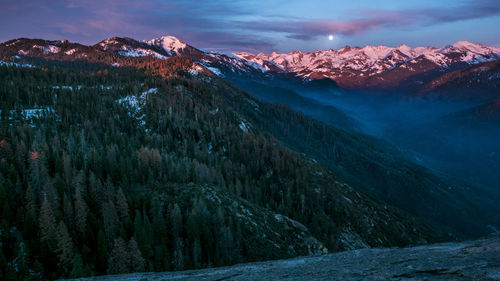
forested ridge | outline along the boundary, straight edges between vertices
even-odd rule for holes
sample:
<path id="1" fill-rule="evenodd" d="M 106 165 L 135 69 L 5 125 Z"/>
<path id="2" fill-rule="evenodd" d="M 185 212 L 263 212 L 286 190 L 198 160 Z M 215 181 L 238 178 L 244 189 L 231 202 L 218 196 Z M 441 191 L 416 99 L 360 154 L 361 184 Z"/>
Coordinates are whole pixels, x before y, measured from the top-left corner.
<path id="1" fill-rule="evenodd" d="M 46 61 L 33 68 L 0 65 L 1 128 L 0 133 L 0 248 L 1 279 L 48 279 L 141 271 L 162 271 L 226 265 L 247 261 L 280 258 L 346 249 L 351 247 L 409 245 L 437 239 L 438 234 L 391 207 L 379 204 L 339 181 L 332 173 L 304 155 L 289 149 L 259 122 L 278 124 L 279 120 L 257 120 L 280 113 L 284 109 L 260 102 L 213 76 L 185 71 L 192 63 L 184 58 L 173 58 L 143 67 L 110 67 L 99 63 Z"/>

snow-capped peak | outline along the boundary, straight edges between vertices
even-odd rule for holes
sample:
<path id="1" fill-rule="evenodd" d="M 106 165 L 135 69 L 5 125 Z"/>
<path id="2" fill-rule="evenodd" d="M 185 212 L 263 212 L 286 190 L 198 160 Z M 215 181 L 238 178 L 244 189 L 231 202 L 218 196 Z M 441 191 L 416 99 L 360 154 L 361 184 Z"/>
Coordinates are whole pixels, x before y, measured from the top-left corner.
<path id="1" fill-rule="evenodd" d="M 111 45 L 117 45 L 121 43 L 117 40 L 118 38 L 116 37 L 110 37 L 112 38 L 107 38 L 99 43 L 97 44 L 103 48 L 103 50 L 107 50 Z"/>
<path id="2" fill-rule="evenodd" d="M 476 43 L 472 43 L 468 41 L 458 41 L 451 45 L 452 47 L 456 48 L 469 49 L 473 49 L 479 47 L 484 47 L 483 45 Z"/>
<path id="3" fill-rule="evenodd" d="M 345 70 L 350 73 L 357 70 L 367 76 L 376 75 L 386 71 L 391 71 L 399 67 L 409 70 L 414 69 L 412 65 L 423 60 L 431 63 L 438 67 L 447 67 L 452 64 L 462 62 L 471 64 L 500 59 L 500 48 L 487 46 L 466 41 L 459 41 L 454 44 L 439 48 L 430 46 L 413 48 L 404 44 L 394 48 L 382 45 L 378 46 L 353 47 L 345 46 L 338 50 L 332 50 L 309 52 L 294 51 L 287 54 L 279 54 L 274 52 L 270 54 L 235 53 L 234 55 L 240 58 L 263 66 L 271 62 L 283 69 L 305 76 L 316 74 L 324 77 L 335 78 Z"/>
<path id="4" fill-rule="evenodd" d="M 149 40 L 150 41 L 145 41 L 146 43 L 160 47 L 166 50 L 166 51 L 178 53 L 182 50 L 188 46 L 184 43 L 184 42 L 177 38 L 173 36 L 162 36 L 162 37 Z"/>
<path id="5" fill-rule="evenodd" d="M 493 49 L 481 44 L 468 42 L 469 41 L 459 41 L 450 46 L 455 49 L 463 51 L 469 51 L 473 52 L 477 54 L 487 54 L 492 53 L 495 51 Z"/>

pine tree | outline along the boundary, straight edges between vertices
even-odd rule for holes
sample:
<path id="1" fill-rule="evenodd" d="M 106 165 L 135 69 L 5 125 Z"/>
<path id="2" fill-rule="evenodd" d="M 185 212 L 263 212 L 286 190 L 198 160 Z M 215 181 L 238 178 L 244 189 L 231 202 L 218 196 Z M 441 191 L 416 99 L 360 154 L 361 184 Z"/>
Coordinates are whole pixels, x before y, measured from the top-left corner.
<path id="1" fill-rule="evenodd" d="M 106 240 L 105 232 L 104 232 L 101 227 L 98 231 L 97 238 L 97 247 L 95 255 L 96 255 L 95 262 L 97 272 L 102 273 L 106 273 L 108 257 L 108 250 Z"/>
<path id="2" fill-rule="evenodd" d="M 56 229 L 56 223 L 53 211 L 47 199 L 45 198 L 42 204 L 40 211 L 39 221 L 40 231 L 41 233 L 40 238 L 42 242 L 46 242 L 50 240 Z"/>
<path id="3" fill-rule="evenodd" d="M 73 260 L 73 266 L 70 275 L 71 278 L 77 278 L 85 276 L 86 273 L 84 267 L 82 258 L 80 254 L 78 253 L 76 253 Z"/>
<path id="4" fill-rule="evenodd" d="M 202 251 L 199 239 L 195 239 L 193 243 L 192 252 L 192 261 L 195 268 L 197 268 L 201 266 Z"/>
<path id="5" fill-rule="evenodd" d="M 63 214 L 64 222 L 71 227 L 74 220 L 74 216 L 73 205 L 72 201 L 66 192 L 65 192 L 63 196 Z"/>
<path id="6" fill-rule="evenodd" d="M 116 205 L 119 217 L 122 222 L 126 222 L 128 220 L 129 216 L 129 209 L 128 205 L 127 200 L 121 188 L 119 188 L 116 193 Z"/>
<path id="7" fill-rule="evenodd" d="M 129 262 L 130 270 L 133 272 L 141 272 L 145 271 L 145 267 L 146 263 L 144 259 L 134 238 L 132 237 L 129 241 L 128 246 Z"/>
<path id="8" fill-rule="evenodd" d="M 83 192 L 78 189 L 80 188 L 76 188 L 74 204 L 75 212 L 74 211 L 75 216 L 76 228 L 80 233 L 80 234 L 84 234 L 85 232 L 87 222 L 87 218 L 88 208 L 86 203 L 83 197 Z"/>
<path id="9" fill-rule="evenodd" d="M 74 247 L 72 239 L 68 232 L 67 228 L 63 221 L 60 221 L 57 230 L 57 247 L 58 261 L 59 259 L 58 265 L 64 274 L 68 274 L 73 267 L 74 253 Z"/>
<path id="10" fill-rule="evenodd" d="M 34 221 L 36 221 L 38 217 L 38 213 L 39 207 L 37 200 L 37 195 L 34 190 L 31 186 L 29 183 L 27 188 L 25 196 L 27 212 Z"/>
<path id="11" fill-rule="evenodd" d="M 177 203 L 176 202 L 173 206 L 169 206 L 171 232 L 174 238 L 174 239 L 179 237 L 181 233 L 182 227 L 182 216 L 181 211 Z"/>
<path id="12" fill-rule="evenodd" d="M 114 238 L 118 232 L 119 228 L 119 219 L 114 204 L 110 201 L 104 204 L 103 215 L 103 219 L 104 227 L 106 235 L 106 239 L 109 246 L 112 244 Z"/>
<path id="13" fill-rule="evenodd" d="M 129 258 L 126 244 L 121 237 L 114 240 L 114 245 L 109 257 L 108 262 L 108 274 L 114 274 L 127 273 L 129 270 Z"/>
<path id="14" fill-rule="evenodd" d="M 176 238 L 175 249 L 173 255 L 173 266 L 175 270 L 180 270 L 184 268 L 184 252 L 183 254 L 184 248 L 184 244 L 182 240 L 182 238 L 178 238 L 177 240 Z"/>

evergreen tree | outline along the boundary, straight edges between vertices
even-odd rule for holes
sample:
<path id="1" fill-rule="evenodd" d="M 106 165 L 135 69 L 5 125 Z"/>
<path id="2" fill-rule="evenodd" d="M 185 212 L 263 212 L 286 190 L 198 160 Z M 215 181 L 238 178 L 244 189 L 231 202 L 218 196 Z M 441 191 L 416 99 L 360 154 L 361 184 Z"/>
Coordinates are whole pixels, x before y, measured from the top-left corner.
<path id="1" fill-rule="evenodd" d="M 145 261 L 134 238 L 132 237 L 129 241 L 128 245 L 129 263 L 129 267 L 132 272 L 141 272 L 145 271 L 146 262 Z"/>
<path id="2" fill-rule="evenodd" d="M 73 260 L 73 266 L 71 270 L 70 277 L 73 278 L 77 278 L 82 277 L 86 275 L 86 271 L 85 271 L 82 258 L 80 254 L 78 253 L 76 253 Z"/>
<path id="3" fill-rule="evenodd" d="M 68 232 L 67 228 L 63 221 L 60 221 L 57 230 L 57 252 L 59 261 L 58 264 L 59 267 L 64 274 L 70 273 L 73 267 L 74 255 L 75 257 L 74 247 L 72 239 Z"/>
<path id="4" fill-rule="evenodd" d="M 129 272 L 129 257 L 126 244 L 121 237 L 119 237 L 114 240 L 113 248 L 109 256 L 108 263 L 108 274 L 116 274 L 125 273 Z"/>
<path id="5" fill-rule="evenodd" d="M 51 239 L 55 232 L 56 228 L 56 224 L 55 217 L 49 202 L 48 201 L 46 197 L 43 201 L 40 211 L 39 221 L 40 231 L 40 238 L 42 242 L 47 242 Z"/>

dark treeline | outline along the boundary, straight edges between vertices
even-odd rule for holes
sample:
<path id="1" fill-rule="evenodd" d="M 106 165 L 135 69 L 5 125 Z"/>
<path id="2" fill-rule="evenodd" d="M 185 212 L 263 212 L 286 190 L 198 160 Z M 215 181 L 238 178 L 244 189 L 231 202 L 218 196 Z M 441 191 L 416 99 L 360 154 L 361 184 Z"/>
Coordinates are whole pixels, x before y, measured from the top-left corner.
<path id="1" fill-rule="evenodd" d="M 327 170 L 310 160 L 288 149 L 268 133 L 252 126 L 238 110 L 243 104 L 255 106 L 255 110 L 269 110 L 246 95 L 225 91 L 213 77 L 203 75 L 198 79 L 189 79 L 182 73 L 157 77 L 133 68 L 105 68 L 100 65 L 54 62 L 48 66 L 36 68 L 0 67 L 0 278 L 4 280 L 27 279 L 48 279 L 143 271 L 163 271 L 225 265 L 246 261 L 304 255 L 312 249 L 293 247 L 291 238 L 281 229 L 278 248 L 264 244 L 266 233 L 257 233 L 258 226 L 270 224 L 262 218 L 278 213 L 288 216 L 306 225 L 309 231 L 332 251 L 345 249 L 340 234 L 349 230 L 370 246 L 406 245 L 433 239 L 434 234 L 390 208 L 378 204 L 342 184 Z M 149 67 L 150 72 L 173 73 L 188 66 L 186 59 L 170 59 L 168 63 Z M 256 223 L 245 223 L 235 206 L 244 213 L 254 212 Z M 133 96 L 136 103 L 122 101 Z M 27 112 L 38 109 L 35 117 Z M 148 94 L 140 94 L 156 88 Z"/>

